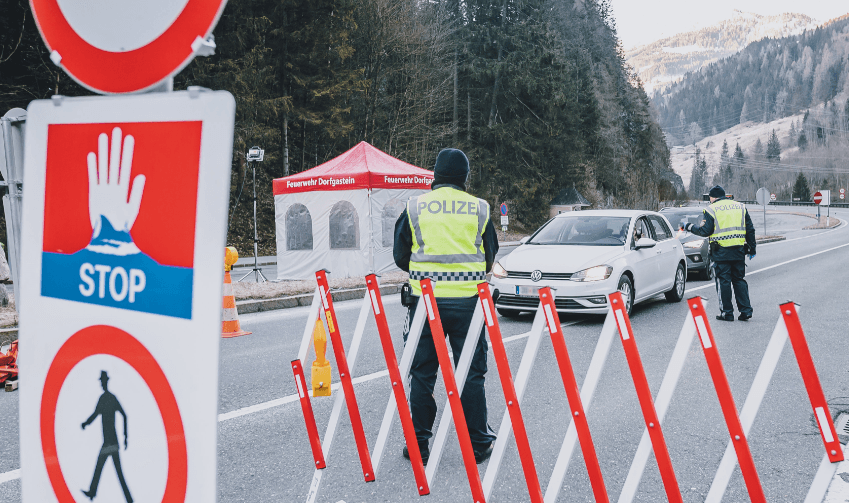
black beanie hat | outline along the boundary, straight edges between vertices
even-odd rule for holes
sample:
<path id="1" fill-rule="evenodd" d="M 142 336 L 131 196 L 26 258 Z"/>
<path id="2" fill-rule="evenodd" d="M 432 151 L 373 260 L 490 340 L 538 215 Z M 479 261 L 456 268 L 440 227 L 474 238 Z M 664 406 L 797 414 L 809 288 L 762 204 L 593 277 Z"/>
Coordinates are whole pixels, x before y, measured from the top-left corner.
<path id="1" fill-rule="evenodd" d="M 437 157 L 434 169 L 434 178 L 432 186 L 444 184 L 450 184 L 465 188 L 466 183 L 470 169 L 468 159 L 464 153 L 459 149 L 447 148 L 440 151 Z"/>
<path id="2" fill-rule="evenodd" d="M 725 191 L 721 186 L 717 185 L 710 189 L 708 196 L 713 198 L 720 199 L 726 197 L 726 195 Z"/>

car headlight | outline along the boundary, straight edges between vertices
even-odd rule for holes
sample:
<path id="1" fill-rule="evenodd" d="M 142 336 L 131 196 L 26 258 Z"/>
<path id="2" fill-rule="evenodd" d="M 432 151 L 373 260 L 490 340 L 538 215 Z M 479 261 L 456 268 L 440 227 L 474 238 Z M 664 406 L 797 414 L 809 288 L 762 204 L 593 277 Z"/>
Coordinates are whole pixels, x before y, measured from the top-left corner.
<path id="1" fill-rule="evenodd" d="M 600 265 L 576 272 L 569 278 L 573 281 L 585 282 L 594 281 L 601 281 L 609 278 L 612 273 L 613 269 L 611 266 L 604 265 Z"/>
<path id="2" fill-rule="evenodd" d="M 496 262 L 493 266 L 492 271 L 492 275 L 497 278 L 503 278 L 507 277 L 508 273 L 507 272 L 502 265 L 498 262 Z"/>
<path id="3" fill-rule="evenodd" d="M 705 240 L 703 239 L 699 239 L 701 240 L 696 240 L 690 241 L 683 243 L 683 247 L 693 249 L 701 248 L 702 247 Z"/>

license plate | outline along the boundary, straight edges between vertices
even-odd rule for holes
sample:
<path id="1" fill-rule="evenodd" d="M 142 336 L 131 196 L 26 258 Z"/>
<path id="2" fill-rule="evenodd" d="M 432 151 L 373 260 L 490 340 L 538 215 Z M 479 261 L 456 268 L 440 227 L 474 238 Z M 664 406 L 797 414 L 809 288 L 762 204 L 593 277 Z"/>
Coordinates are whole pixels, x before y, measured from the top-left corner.
<path id="1" fill-rule="evenodd" d="M 516 286 L 516 294 L 520 296 L 527 296 L 538 297 L 540 287 L 534 286 Z"/>

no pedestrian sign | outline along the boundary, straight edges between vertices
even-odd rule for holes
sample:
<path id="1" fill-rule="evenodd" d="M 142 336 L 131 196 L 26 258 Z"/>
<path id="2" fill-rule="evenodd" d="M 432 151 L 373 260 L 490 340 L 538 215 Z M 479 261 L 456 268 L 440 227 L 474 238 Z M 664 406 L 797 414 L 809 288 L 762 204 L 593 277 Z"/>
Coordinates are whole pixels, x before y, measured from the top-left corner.
<path id="1" fill-rule="evenodd" d="M 235 104 L 227 92 L 175 92 L 140 96 L 71 98 L 60 101 L 33 101 L 28 108 L 24 182 L 28 195 L 24 202 L 21 275 L 20 358 L 27 371 L 20 398 L 22 492 L 25 502 L 123 501 L 204 502 L 216 500 L 217 370 L 223 264 Z"/>
<path id="2" fill-rule="evenodd" d="M 206 40 L 218 20 L 226 2 L 222 0 L 147 0 L 142 2 L 131 0 L 89 0 L 85 1 L 31 0 L 32 11 L 43 39 L 51 53 L 51 60 L 83 86 L 100 93 L 130 93 L 154 87 L 186 66 L 196 54 L 209 55 L 214 46 Z"/>

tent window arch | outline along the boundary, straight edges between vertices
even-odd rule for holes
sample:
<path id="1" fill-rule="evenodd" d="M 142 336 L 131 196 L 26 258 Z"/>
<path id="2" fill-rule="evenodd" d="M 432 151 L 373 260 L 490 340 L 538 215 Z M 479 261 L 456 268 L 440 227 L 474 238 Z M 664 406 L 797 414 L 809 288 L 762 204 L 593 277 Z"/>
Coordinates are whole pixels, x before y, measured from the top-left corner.
<path id="1" fill-rule="evenodd" d="M 330 249 L 359 249 L 359 218 L 355 208 L 349 201 L 338 201 L 331 209 L 329 219 L 329 227 Z"/>
<path id="2" fill-rule="evenodd" d="M 396 198 L 391 198 L 384 206 L 381 217 L 382 227 L 382 247 L 392 247 L 394 244 L 394 236 L 395 224 L 398 218 L 406 208 L 405 203 Z"/>
<path id="3" fill-rule="evenodd" d="M 296 250 L 313 250 L 313 240 L 312 221 L 310 213 L 306 206 L 299 203 L 297 203 L 290 206 L 287 211 L 285 219 L 286 225 L 286 249 L 291 251 Z"/>

